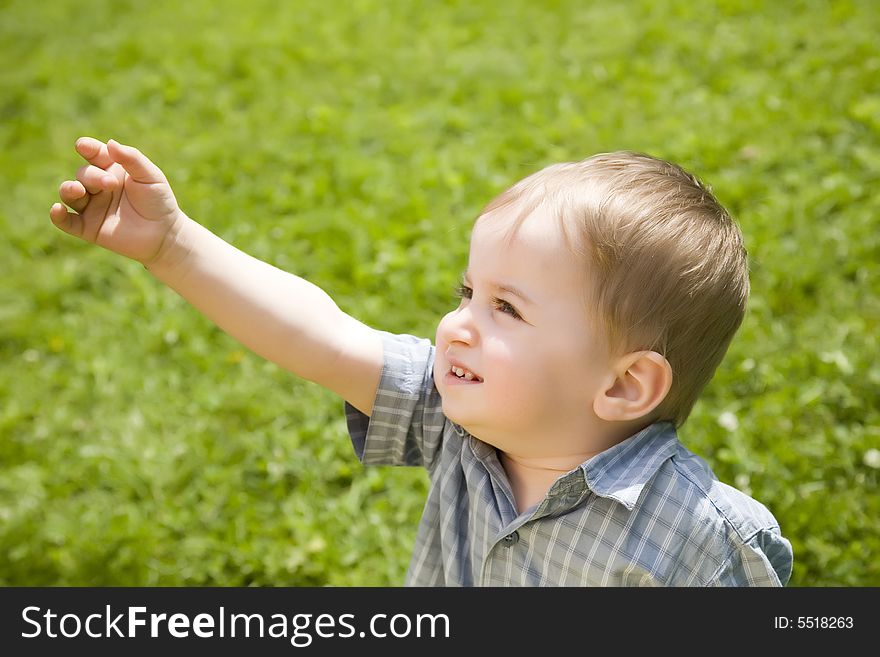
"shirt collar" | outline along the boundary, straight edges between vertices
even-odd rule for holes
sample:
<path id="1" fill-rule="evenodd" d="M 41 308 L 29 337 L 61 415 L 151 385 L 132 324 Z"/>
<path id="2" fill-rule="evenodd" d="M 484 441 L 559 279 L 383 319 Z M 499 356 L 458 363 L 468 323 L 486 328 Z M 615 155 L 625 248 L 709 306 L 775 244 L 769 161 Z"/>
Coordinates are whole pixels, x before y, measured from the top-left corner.
<path id="1" fill-rule="evenodd" d="M 591 458 L 580 466 L 588 487 L 597 495 L 614 499 L 630 510 L 634 507 L 644 487 L 664 462 L 670 458 L 677 450 L 678 440 L 674 424 L 664 421 L 652 424 L 625 440 Z"/>
<path id="2" fill-rule="evenodd" d="M 650 425 L 639 432 L 591 458 L 553 484 L 544 500 L 536 509 L 537 515 L 563 512 L 581 503 L 588 491 L 618 501 L 629 510 L 633 509 L 644 487 L 664 462 L 677 451 L 678 439 L 674 426 L 671 422 L 661 421 Z M 458 435 L 471 437 L 471 446 L 476 456 L 485 463 L 486 459 L 496 452 L 495 448 L 473 437 L 457 425 L 452 425 Z"/>

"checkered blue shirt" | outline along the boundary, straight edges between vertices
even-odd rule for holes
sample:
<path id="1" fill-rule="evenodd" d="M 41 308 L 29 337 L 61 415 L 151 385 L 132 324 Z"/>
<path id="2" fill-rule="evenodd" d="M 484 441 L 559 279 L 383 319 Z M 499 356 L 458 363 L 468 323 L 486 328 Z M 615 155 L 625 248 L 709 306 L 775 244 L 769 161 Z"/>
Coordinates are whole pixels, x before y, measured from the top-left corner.
<path id="1" fill-rule="evenodd" d="M 428 340 L 382 332 L 384 367 L 370 418 L 346 403 L 348 427 L 356 453 L 364 464 L 424 466 L 430 475 L 430 487 L 405 584 L 412 586 L 782 586 L 790 579 L 793 552 L 772 514 L 760 503 L 718 480 L 706 463 L 680 444 L 672 423 L 658 422 L 595 456 L 556 481 L 540 503 L 519 515 L 512 491 L 494 448 L 467 433 L 444 416 L 432 375 L 434 348 Z"/>

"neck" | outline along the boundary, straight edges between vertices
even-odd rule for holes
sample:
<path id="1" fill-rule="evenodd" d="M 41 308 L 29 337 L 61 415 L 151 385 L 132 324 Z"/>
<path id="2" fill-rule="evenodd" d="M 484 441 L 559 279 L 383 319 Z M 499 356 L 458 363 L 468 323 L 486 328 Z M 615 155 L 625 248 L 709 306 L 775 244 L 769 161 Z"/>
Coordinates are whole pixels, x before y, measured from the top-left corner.
<path id="1" fill-rule="evenodd" d="M 645 422 L 613 423 L 585 421 L 580 423 L 577 434 L 573 436 L 544 431 L 540 437 L 544 446 L 555 446 L 557 454 L 550 456 L 538 456 L 528 455 L 535 447 L 535 434 L 528 431 L 519 432 L 508 427 L 463 426 L 468 432 L 498 450 L 498 455 L 512 488 L 518 513 L 541 501 L 558 478 L 570 472 L 589 459 L 632 435 L 645 426 Z M 584 435 L 591 436 L 592 440 L 584 440 Z"/>
<path id="2" fill-rule="evenodd" d="M 509 453 L 499 452 L 500 461 L 506 473 L 512 489 L 518 513 L 522 513 L 527 509 L 543 500 L 550 488 L 557 479 L 571 471 L 599 452 L 598 451 L 568 455 L 564 457 L 522 457 Z"/>

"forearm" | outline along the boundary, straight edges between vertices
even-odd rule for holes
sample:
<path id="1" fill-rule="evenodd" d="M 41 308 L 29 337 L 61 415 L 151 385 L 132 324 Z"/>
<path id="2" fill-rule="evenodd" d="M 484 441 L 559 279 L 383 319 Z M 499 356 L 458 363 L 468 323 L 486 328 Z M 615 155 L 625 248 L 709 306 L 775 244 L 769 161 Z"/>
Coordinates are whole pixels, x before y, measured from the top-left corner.
<path id="1" fill-rule="evenodd" d="M 196 222 L 185 217 L 171 238 L 174 242 L 164 259 L 146 268 L 158 279 L 173 289 L 224 331 L 261 356 L 305 378 L 319 382 L 343 347 L 333 339 L 340 334 L 340 324 L 357 321 L 342 312 L 328 294 L 312 283 L 252 257 L 229 244 Z"/>
<path id="2" fill-rule="evenodd" d="M 163 172 L 137 149 L 112 141 L 104 142 L 86 137 L 77 140 L 76 150 L 89 164 L 78 169 L 76 181 L 65 181 L 59 188 L 60 203 L 54 203 L 49 212 L 54 225 L 67 233 L 144 264 L 154 276 L 172 288 L 217 325 L 259 355 L 340 395 L 369 416 L 385 362 L 381 335 L 340 310 L 329 296 L 314 284 L 258 260 L 238 250 L 183 214 Z"/>

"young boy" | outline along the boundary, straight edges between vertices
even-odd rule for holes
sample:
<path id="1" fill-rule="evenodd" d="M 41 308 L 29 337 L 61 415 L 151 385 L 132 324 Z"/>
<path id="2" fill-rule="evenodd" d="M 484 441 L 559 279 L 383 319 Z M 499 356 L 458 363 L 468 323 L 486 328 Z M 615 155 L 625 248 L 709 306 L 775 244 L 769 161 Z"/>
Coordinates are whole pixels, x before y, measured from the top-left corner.
<path id="1" fill-rule="evenodd" d="M 366 464 L 424 465 L 432 482 L 406 581 L 410 585 L 555 585 L 782 586 L 790 579 L 793 552 L 773 516 L 763 505 L 717 480 L 706 463 L 683 447 L 675 435 L 722 358 L 743 317 L 749 288 L 747 259 L 740 232 L 726 212 L 698 181 L 675 165 L 635 153 L 602 154 L 581 162 L 552 165 L 515 184 L 484 208 L 473 229 L 468 266 L 459 289 L 461 304 L 438 323 L 435 348 L 428 340 L 372 330 L 346 314 L 320 288 L 238 251 L 183 214 L 162 171 L 135 148 L 81 137 L 75 148 L 90 163 L 60 187 L 61 204 L 52 205 L 50 216 L 59 229 L 136 260 L 222 328 L 258 354 L 339 394 L 345 400 L 349 429 L 357 455 Z"/>

